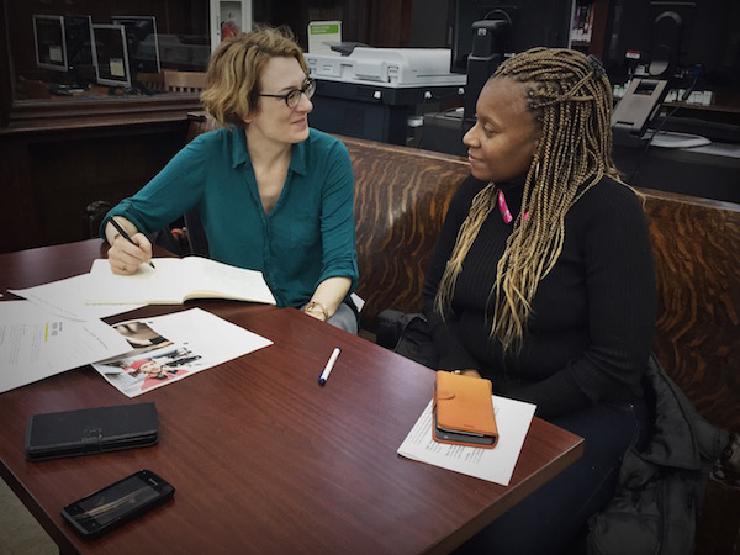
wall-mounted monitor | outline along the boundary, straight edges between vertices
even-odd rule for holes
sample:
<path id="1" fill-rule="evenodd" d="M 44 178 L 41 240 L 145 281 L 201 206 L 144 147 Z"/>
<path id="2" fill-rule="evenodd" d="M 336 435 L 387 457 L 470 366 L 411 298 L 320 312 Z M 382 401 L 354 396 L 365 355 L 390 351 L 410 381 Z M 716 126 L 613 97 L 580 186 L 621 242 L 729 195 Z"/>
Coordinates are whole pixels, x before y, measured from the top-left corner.
<path id="1" fill-rule="evenodd" d="M 92 21 L 89 15 L 75 15 L 73 16 L 64 16 L 65 40 L 67 54 L 68 70 L 71 74 L 70 78 L 80 86 L 84 86 L 95 81 L 95 74 L 93 62 L 92 43 Z"/>
<path id="2" fill-rule="evenodd" d="M 125 28 L 119 25 L 93 25 L 93 49 L 96 77 L 97 83 L 105 85 L 131 87 L 131 75 L 129 63 Z"/>
<path id="3" fill-rule="evenodd" d="M 64 16 L 46 15 L 33 15 L 33 19 L 34 39 L 36 51 L 36 63 L 37 67 L 50 70 L 64 72 L 68 71 L 68 57 L 65 36 Z"/>
<path id="4" fill-rule="evenodd" d="M 539 0 L 451 0 L 448 28 L 449 45 L 452 51 L 451 73 L 467 73 L 467 59 L 473 44 L 473 22 L 483 20 L 498 20 L 507 22 L 509 29 L 496 38 L 498 43 L 495 47 L 502 49 L 504 53 L 517 53 L 536 46 L 561 47 L 568 47 L 571 4 L 569 0 L 553 0 L 546 2 Z"/>
<path id="5" fill-rule="evenodd" d="M 650 57 L 649 75 L 668 77 L 671 72 L 681 66 L 681 60 L 687 49 L 691 26 L 694 19 L 697 6 L 695 2 L 680 2 L 650 1 Z"/>
<path id="6" fill-rule="evenodd" d="M 90 15 L 76 15 L 72 16 L 64 16 L 65 41 L 68 59 L 68 65 L 70 70 L 81 66 L 92 66 L 92 21 Z"/>
<path id="7" fill-rule="evenodd" d="M 130 66 L 134 76 L 138 73 L 159 73 L 160 67 L 159 47 L 155 16 L 111 16 L 111 23 L 125 27 Z"/>

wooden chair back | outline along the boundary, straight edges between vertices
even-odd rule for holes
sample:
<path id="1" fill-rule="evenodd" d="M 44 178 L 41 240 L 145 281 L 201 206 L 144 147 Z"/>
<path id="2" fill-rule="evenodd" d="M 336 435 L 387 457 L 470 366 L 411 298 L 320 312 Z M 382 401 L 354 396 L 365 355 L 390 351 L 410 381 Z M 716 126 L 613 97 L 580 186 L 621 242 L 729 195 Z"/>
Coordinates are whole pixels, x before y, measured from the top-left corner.
<path id="1" fill-rule="evenodd" d="M 138 73 L 136 77 L 138 82 L 151 91 L 165 91 L 165 74 L 161 72 L 159 73 Z"/>
<path id="2" fill-rule="evenodd" d="M 206 74 L 203 72 L 165 72 L 164 77 L 165 91 L 176 93 L 199 93 L 205 88 L 206 80 Z"/>

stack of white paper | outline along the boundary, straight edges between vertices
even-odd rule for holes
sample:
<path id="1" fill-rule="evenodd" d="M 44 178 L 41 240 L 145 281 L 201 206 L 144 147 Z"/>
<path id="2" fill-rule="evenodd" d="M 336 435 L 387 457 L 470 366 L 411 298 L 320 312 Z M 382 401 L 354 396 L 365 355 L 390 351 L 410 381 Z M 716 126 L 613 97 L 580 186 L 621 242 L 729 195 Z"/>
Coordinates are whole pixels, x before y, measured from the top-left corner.
<path id="1" fill-rule="evenodd" d="M 81 321 L 98 319 L 137 309 L 146 304 L 107 304 L 90 305 L 86 304 L 89 291 L 92 287 L 94 278 L 89 274 L 80 275 L 42 285 L 20 290 L 11 290 L 10 292 L 25 298 L 52 313 L 68 319 Z"/>
<path id="2" fill-rule="evenodd" d="M 432 440 L 432 426 L 433 420 L 431 400 L 397 451 L 398 454 L 404 457 L 507 486 L 510 480 L 536 408 L 531 404 L 493 395 L 492 399 L 499 436 L 496 448 L 489 449 L 438 443 Z"/>
<path id="3" fill-rule="evenodd" d="M 0 301 L 0 393 L 70 369 L 89 364 L 103 358 L 119 355 L 130 350 L 130 345 L 116 330 L 98 320 L 83 322 L 66 320 L 28 301 Z"/>

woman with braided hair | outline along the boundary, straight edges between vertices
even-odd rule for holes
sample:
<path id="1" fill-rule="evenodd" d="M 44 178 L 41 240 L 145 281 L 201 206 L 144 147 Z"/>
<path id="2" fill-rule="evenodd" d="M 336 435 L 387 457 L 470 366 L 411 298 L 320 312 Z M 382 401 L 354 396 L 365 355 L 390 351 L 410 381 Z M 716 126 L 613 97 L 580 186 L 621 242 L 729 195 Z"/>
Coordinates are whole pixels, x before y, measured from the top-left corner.
<path id="1" fill-rule="evenodd" d="M 483 547 L 496 553 L 558 553 L 570 545 L 590 516 L 611 498 L 621 457 L 644 428 L 641 379 L 648 362 L 655 318 L 655 281 L 647 227 L 638 195 L 622 182 L 611 159 L 611 87 L 598 60 L 571 50 L 536 48 L 504 61 L 484 87 L 477 102 L 476 125 L 464 136 L 472 174 L 453 198 L 424 285 L 425 312 L 436 351 L 435 367 L 491 378 L 495 393 L 535 403 L 536 414 L 587 439 L 582 459 L 466 544 L 471 550 Z"/>

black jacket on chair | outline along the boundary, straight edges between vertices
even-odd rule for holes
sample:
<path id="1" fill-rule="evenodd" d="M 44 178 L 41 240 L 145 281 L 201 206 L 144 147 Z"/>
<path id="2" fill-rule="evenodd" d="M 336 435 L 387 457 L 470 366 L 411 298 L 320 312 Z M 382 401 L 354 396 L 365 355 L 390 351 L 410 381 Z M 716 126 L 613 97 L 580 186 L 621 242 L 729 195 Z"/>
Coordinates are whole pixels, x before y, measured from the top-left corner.
<path id="1" fill-rule="evenodd" d="M 700 416 L 678 387 L 666 374 L 652 355 L 645 379 L 647 388 L 651 389 L 655 399 L 655 423 L 648 443 L 640 453 L 633 446 L 625 455 L 620 471 L 619 482 L 613 499 L 605 509 L 591 519 L 587 550 L 591 555 L 642 554 L 688 555 L 694 552 L 697 515 L 700 511 L 707 477 L 712 465 L 728 444 L 730 434 L 711 425 Z"/>

